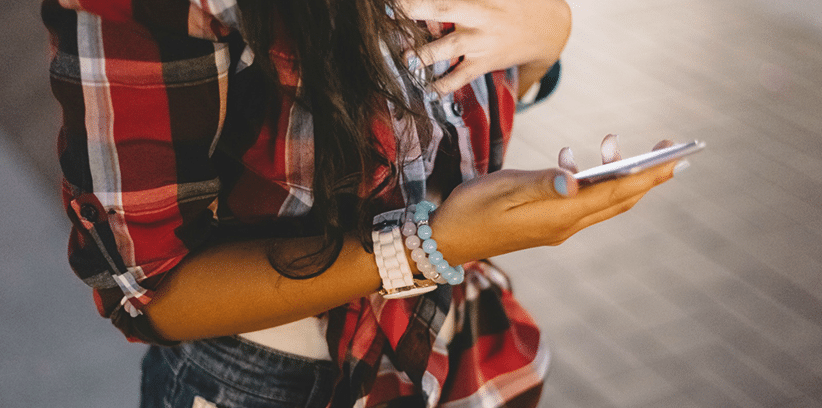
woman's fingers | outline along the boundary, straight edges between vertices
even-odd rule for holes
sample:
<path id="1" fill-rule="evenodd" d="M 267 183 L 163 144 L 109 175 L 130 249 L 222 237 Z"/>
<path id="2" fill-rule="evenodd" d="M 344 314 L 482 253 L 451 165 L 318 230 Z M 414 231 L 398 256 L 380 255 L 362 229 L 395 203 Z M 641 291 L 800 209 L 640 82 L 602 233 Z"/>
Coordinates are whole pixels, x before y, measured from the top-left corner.
<path id="1" fill-rule="evenodd" d="M 431 84 L 432 89 L 441 95 L 446 95 L 454 92 L 461 88 L 480 76 L 484 74 L 481 66 L 469 60 L 464 60 L 457 65 L 453 70 Z"/>
<path id="2" fill-rule="evenodd" d="M 572 174 L 564 169 L 553 168 L 548 170 L 531 171 L 505 170 L 494 174 L 501 173 L 504 177 L 497 180 L 496 186 L 492 186 L 494 190 L 508 196 L 517 205 L 576 196 L 579 190 L 578 185 Z"/>
<path id="3" fill-rule="evenodd" d="M 462 30 L 450 33 L 438 39 L 419 47 L 416 56 L 412 50 L 407 51 L 406 56 L 406 62 L 417 56 L 422 66 L 428 66 L 440 61 L 449 61 L 464 55 L 469 51 L 465 49 L 464 44 L 469 43 L 472 32 L 471 30 Z"/>
<path id="4" fill-rule="evenodd" d="M 672 172 L 673 176 L 676 176 L 690 167 L 690 162 L 685 157 L 681 159 L 677 160 Z M 675 144 L 672 140 L 662 140 L 655 145 L 653 149 L 654 151 L 657 150 L 672 146 Z"/>
<path id="5" fill-rule="evenodd" d="M 463 25 L 476 26 L 481 24 L 482 18 L 482 11 L 474 2 L 466 0 L 398 0 L 397 5 L 404 13 L 407 17 L 413 20 L 421 20 L 457 23 Z"/>
<path id="6" fill-rule="evenodd" d="M 657 185 L 658 176 L 650 172 L 641 178 L 634 180 L 616 180 L 595 185 L 593 189 L 589 187 L 583 190 L 574 198 L 567 200 L 562 215 L 566 220 L 570 220 L 571 224 L 565 227 L 560 234 L 556 234 L 550 237 L 547 245 L 559 245 L 578 232 L 583 229 L 611 218 L 630 210 L 653 186 Z M 537 211 L 548 213 L 546 209 L 537 209 Z M 614 181 L 622 181 L 622 183 L 614 183 Z"/>
<path id="7" fill-rule="evenodd" d="M 669 147 L 674 145 L 674 141 L 667 139 L 666 139 L 659 142 L 653 147 L 652 151 L 654 151 Z"/>
<path id="8" fill-rule="evenodd" d="M 575 196 L 579 190 L 578 184 L 571 173 L 562 169 L 555 168 L 546 170 L 532 171 L 505 169 L 464 182 L 457 187 L 450 195 L 474 202 L 483 202 L 482 206 L 487 210 L 493 207 L 504 208 L 511 208 L 531 203 L 548 201 Z M 505 200 L 499 206 L 491 203 L 501 199 Z"/>
<path id="9" fill-rule="evenodd" d="M 573 197 L 578 193 L 579 189 L 578 184 L 571 173 L 564 169 L 555 168 L 542 171 L 523 172 L 522 176 L 517 184 L 518 185 L 516 193 L 517 199 L 527 202 Z"/>
<path id="10" fill-rule="evenodd" d="M 570 198 L 569 208 L 573 208 L 573 217 L 580 219 L 609 209 L 634 197 L 640 196 L 656 186 L 672 178 L 675 163 L 666 163 L 633 175 L 599 183 L 580 189 L 573 175 L 576 171 L 572 153 L 569 148 L 563 148 L 559 155 L 560 168 L 534 172 L 518 172 L 517 179 L 500 180 L 499 189 L 508 188 L 519 192 L 511 196 L 522 202 L 532 202 L 536 205 L 550 207 L 552 203 L 542 201 L 558 197 Z M 602 156 L 606 162 L 618 159 L 619 153 L 616 144 L 616 136 L 609 135 L 603 143 L 606 147 Z"/>
<path id="11" fill-rule="evenodd" d="M 602 163 L 605 164 L 621 160 L 621 152 L 620 152 L 618 135 L 610 134 L 603 139 L 601 145 L 601 149 Z"/>
<path id="12" fill-rule="evenodd" d="M 591 185 L 581 190 L 574 199 L 574 205 L 578 206 L 580 214 L 593 214 L 604 210 L 639 194 L 643 194 L 652 188 L 671 178 L 673 169 L 674 163 L 660 165 L 636 174 Z"/>
<path id="13" fill-rule="evenodd" d="M 432 65 L 440 61 L 452 61 L 471 52 L 468 45 L 477 43 L 471 38 L 477 33 L 473 29 L 460 29 L 422 46 L 416 51 L 408 50 L 405 56 L 409 69 L 413 71 L 422 67 Z M 462 61 L 449 72 L 431 84 L 432 89 L 441 95 L 449 94 L 459 89 L 485 73 L 482 65 L 474 60 L 469 58 Z"/>
<path id="14" fill-rule="evenodd" d="M 619 146 L 619 135 L 609 134 L 603 140 L 601 144 L 601 154 L 603 164 L 614 162 L 622 159 L 621 150 Z M 577 173 L 579 171 L 576 165 L 574 157 L 570 147 L 565 147 L 560 150 L 558 159 L 559 167 L 567 170 L 573 173 Z M 674 141 L 665 139 L 659 142 L 653 147 L 654 151 L 674 145 Z"/>
<path id="15" fill-rule="evenodd" d="M 670 178 L 674 163 L 667 163 L 634 175 L 599 183 L 580 189 L 571 172 L 566 167 L 537 171 L 503 170 L 466 182 L 457 187 L 437 211 L 434 221 L 442 226 L 440 234 L 445 242 L 463 242 L 467 239 L 475 243 L 477 248 L 465 248 L 443 247 L 460 259 L 474 259 L 478 256 L 487 257 L 539 245 L 558 245 L 580 230 L 629 210 L 654 186 Z M 479 239 L 493 235 L 495 239 Z M 466 220 L 465 214 L 472 214 Z"/>
<path id="16" fill-rule="evenodd" d="M 575 162 L 575 157 L 574 159 L 573 153 L 570 147 L 565 147 L 560 150 L 558 160 L 559 167 L 563 169 L 567 170 L 572 173 L 576 173 L 579 172 L 578 168 Z"/>
<path id="17" fill-rule="evenodd" d="M 395 12 L 399 16 L 430 22 L 454 23 L 454 31 L 426 45 L 418 44 L 417 56 L 411 52 L 405 55 L 408 66 L 412 71 L 439 61 L 450 61 L 458 57 L 461 62 L 449 73 L 432 84 L 433 89 L 442 94 L 449 94 L 486 73 L 524 64 L 549 67 L 554 64 L 566 42 L 570 31 L 570 9 L 565 0 L 396 0 Z"/>
<path id="18" fill-rule="evenodd" d="M 432 65 L 440 61 L 454 61 L 461 57 L 465 57 L 452 70 L 430 84 L 432 90 L 442 95 L 446 95 L 456 91 L 487 72 L 480 59 L 466 57 L 470 55 L 476 55 L 475 50 L 470 47 L 478 43 L 476 38 L 479 34 L 475 29 L 459 29 L 436 40 L 421 46 L 416 52 L 408 50 L 405 58 L 411 71 L 426 66 Z"/>
<path id="19" fill-rule="evenodd" d="M 606 220 L 629 210 L 644 196 L 653 185 L 653 181 L 647 181 L 643 187 L 632 186 L 604 186 L 595 194 L 591 194 L 588 189 L 580 190 L 576 197 L 557 200 L 532 201 L 519 207 L 512 206 L 511 219 L 516 220 L 538 217 L 529 223 L 532 227 L 532 232 L 537 233 L 532 238 L 542 241 L 542 245 L 559 245 L 577 232 L 592 225 Z M 543 223 L 537 220 L 544 217 Z M 535 190 L 531 194 L 539 194 Z"/>

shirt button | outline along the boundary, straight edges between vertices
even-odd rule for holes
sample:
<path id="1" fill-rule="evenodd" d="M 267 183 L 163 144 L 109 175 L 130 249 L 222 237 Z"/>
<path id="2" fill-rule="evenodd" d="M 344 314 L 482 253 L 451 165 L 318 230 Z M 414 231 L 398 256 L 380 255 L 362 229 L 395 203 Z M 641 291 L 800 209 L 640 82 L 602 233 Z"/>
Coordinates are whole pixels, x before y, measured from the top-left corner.
<path id="1" fill-rule="evenodd" d="M 94 205 L 86 203 L 81 206 L 80 211 L 80 215 L 87 220 L 94 223 L 98 221 L 99 211 Z"/>
<path id="2" fill-rule="evenodd" d="M 452 113 L 457 116 L 462 116 L 463 112 L 463 108 L 461 103 L 457 102 L 455 102 L 451 104 Z"/>

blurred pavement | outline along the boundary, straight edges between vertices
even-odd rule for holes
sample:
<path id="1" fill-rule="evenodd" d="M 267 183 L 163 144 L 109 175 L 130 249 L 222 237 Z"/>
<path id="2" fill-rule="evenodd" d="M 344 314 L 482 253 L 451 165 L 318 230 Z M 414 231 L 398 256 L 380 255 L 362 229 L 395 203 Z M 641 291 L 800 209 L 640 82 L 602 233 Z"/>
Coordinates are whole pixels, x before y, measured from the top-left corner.
<path id="1" fill-rule="evenodd" d="M 60 112 L 49 90 L 46 32 L 39 19 L 39 1 L 5 0 L 0 3 L 0 22 L 4 40 L 0 44 L 4 58 L 0 66 L 0 182 L 3 190 L 0 202 L 0 292 L 0 408 L 34 408 L 51 407 L 70 408 L 137 407 L 139 386 L 139 361 L 145 348 L 141 345 L 128 344 L 107 320 L 98 317 L 89 288 L 76 278 L 67 264 L 66 251 L 69 224 L 61 209 L 55 144 Z"/>
<path id="2" fill-rule="evenodd" d="M 673 180 L 651 191 L 632 211 L 581 232 L 557 248 L 540 248 L 500 257 L 498 262 L 514 273 L 519 296 L 534 312 L 553 350 L 555 359 L 542 407 L 822 407 L 822 15 L 819 1 L 761 3 L 739 0 L 572 0 L 574 30 L 563 57 L 563 78 L 552 100 L 520 117 L 506 163 L 513 168 L 553 167 L 560 147 L 571 146 L 582 169 L 598 163 L 598 142 L 606 133 L 620 133 L 625 157 L 648 150 L 658 139 L 706 140 L 708 148 L 690 159 L 692 167 Z"/>
<path id="3" fill-rule="evenodd" d="M 137 365 L 145 346 L 128 344 L 106 319 L 99 318 L 91 298 L 91 292 L 69 269 L 66 259 L 68 222 L 60 212 L 55 211 L 53 191 L 46 191 L 38 175 L 31 172 L 31 162 L 15 153 L 19 151 L 9 143 L 5 135 L 0 134 L 0 183 L 3 187 L 0 204 L 4 211 L 0 221 L 0 339 L 0 407 L 113 407 L 136 406 L 139 386 L 139 369 Z"/>
<path id="4" fill-rule="evenodd" d="M 535 249 L 498 258 L 498 262 L 512 274 L 519 297 L 534 314 L 553 349 L 554 362 L 541 407 L 822 407 L 822 118 L 822 15 L 818 1 L 776 2 L 733 0 L 568 0 L 574 12 L 574 31 L 563 59 L 564 76 L 553 99 L 519 117 L 507 160 L 509 168 L 553 167 L 560 147 L 571 145 L 582 168 L 596 165 L 598 143 L 606 133 L 620 133 L 625 156 L 645 151 L 661 138 L 706 140 L 709 148 L 691 159 L 692 167 L 676 179 L 654 190 L 630 212 L 580 233 L 559 247 Z M 2 214 L 0 218 L 0 407 L 136 407 L 141 345 L 128 344 L 94 309 L 89 290 L 71 273 L 65 258 L 68 224 L 60 209 L 54 142 L 60 115 L 48 89 L 45 33 L 37 18 L 37 1 L 7 0 L 0 4 L 0 24 L 7 40 L 0 44 L 7 57 L 0 68 L 0 175 Z"/>

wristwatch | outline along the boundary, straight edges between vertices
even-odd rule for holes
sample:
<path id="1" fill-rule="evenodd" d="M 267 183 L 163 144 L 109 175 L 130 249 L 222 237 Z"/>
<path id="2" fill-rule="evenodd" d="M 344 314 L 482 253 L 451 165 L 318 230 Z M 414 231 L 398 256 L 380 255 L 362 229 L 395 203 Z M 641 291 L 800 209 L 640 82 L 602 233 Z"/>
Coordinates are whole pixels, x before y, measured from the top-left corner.
<path id="1" fill-rule="evenodd" d="M 402 237 L 400 230 L 405 209 L 400 209 L 380 214 L 374 217 L 374 228 L 372 232 L 372 236 L 375 260 L 384 286 L 378 293 L 387 299 L 394 299 L 418 296 L 436 289 L 437 283 L 431 280 L 414 278 L 406 255 Z"/>

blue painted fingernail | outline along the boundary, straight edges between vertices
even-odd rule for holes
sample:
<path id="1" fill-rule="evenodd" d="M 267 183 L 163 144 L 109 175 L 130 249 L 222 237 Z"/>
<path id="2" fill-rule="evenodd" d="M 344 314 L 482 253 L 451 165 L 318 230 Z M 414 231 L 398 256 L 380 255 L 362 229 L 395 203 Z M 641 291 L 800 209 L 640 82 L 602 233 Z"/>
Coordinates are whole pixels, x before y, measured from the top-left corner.
<path id="1" fill-rule="evenodd" d="M 555 191 L 563 196 L 567 197 L 568 195 L 567 181 L 564 175 L 557 175 L 554 180 L 554 187 Z"/>
<path id="2" fill-rule="evenodd" d="M 387 16 L 391 18 L 393 18 L 395 17 L 394 10 L 389 6 L 391 5 L 386 4 L 385 7 L 385 11 Z"/>

